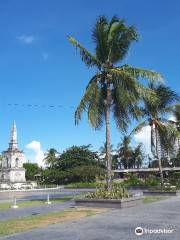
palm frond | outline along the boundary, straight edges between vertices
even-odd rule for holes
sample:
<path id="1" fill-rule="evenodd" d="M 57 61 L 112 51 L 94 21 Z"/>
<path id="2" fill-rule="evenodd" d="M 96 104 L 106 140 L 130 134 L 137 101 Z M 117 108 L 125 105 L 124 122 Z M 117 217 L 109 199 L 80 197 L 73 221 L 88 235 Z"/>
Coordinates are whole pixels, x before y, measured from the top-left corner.
<path id="1" fill-rule="evenodd" d="M 141 132 L 141 131 L 146 125 L 147 127 L 149 123 L 145 120 L 146 121 L 141 122 L 131 131 L 130 136 L 131 136 L 140 132 Z"/>
<path id="2" fill-rule="evenodd" d="M 127 127 L 131 120 L 131 118 L 133 118 L 138 119 L 138 118 L 141 114 L 141 112 L 137 104 L 137 98 L 133 94 L 122 87 L 118 85 L 114 85 L 114 87 L 112 91 L 112 107 L 113 115 L 115 119 L 117 127 L 121 130 L 124 131 L 126 131 Z"/>
<path id="3" fill-rule="evenodd" d="M 157 95 L 160 100 L 159 107 L 160 111 L 162 108 L 162 110 L 171 106 L 172 106 L 173 103 L 177 103 L 180 99 L 177 93 L 174 91 L 169 87 L 162 84 L 159 85 L 154 87 L 154 91 L 155 90 Z"/>
<path id="4" fill-rule="evenodd" d="M 130 75 L 135 77 L 137 79 L 141 78 L 146 79 L 147 79 L 154 82 L 155 81 L 163 81 L 163 76 L 159 73 L 155 71 L 151 70 L 143 69 L 144 68 L 133 67 L 129 65 L 126 64 L 119 68 L 123 71 L 124 71 Z"/>
<path id="5" fill-rule="evenodd" d="M 92 98 L 93 98 L 95 90 L 96 90 L 97 84 L 97 76 L 95 75 L 90 81 L 90 83 L 89 83 L 87 88 L 86 89 L 85 93 L 80 102 L 80 103 L 75 112 L 75 124 L 77 125 L 81 119 L 81 116 L 84 111 L 88 111 L 87 110 Z"/>
<path id="6" fill-rule="evenodd" d="M 108 55 L 107 35 L 108 27 L 108 21 L 105 16 L 100 16 L 97 20 L 95 25 L 92 31 L 92 36 L 94 43 L 95 41 L 96 47 L 96 57 L 100 62 L 105 63 L 107 59 Z"/>
<path id="7" fill-rule="evenodd" d="M 82 60 L 88 67 L 94 66 L 96 65 L 99 69 L 101 65 L 100 61 L 98 61 L 98 59 L 93 55 L 85 48 L 74 38 L 72 36 L 68 36 L 68 40 L 78 49 L 79 49 Z"/>
<path id="8" fill-rule="evenodd" d="M 177 104 L 174 106 L 173 113 L 175 117 L 177 122 L 180 123 L 180 104 Z"/>
<path id="9" fill-rule="evenodd" d="M 108 35 L 108 40 L 109 50 L 108 61 L 112 63 L 115 63 L 123 59 L 126 55 L 132 42 L 133 41 L 137 41 L 138 39 L 138 35 L 136 30 L 135 27 L 131 26 L 132 27 L 128 27 L 125 25 L 123 20 L 119 19 L 119 21 L 114 22 L 111 26 Z"/>
<path id="10" fill-rule="evenodd" d="M 156 123 L 156 124 L 158 131 L 160 141 L 161 145 L 164 149 L 164 150 L 168 151 L 173 150 L 174 144 L 176 140 L 177 139 L 178 139 L 180 134 L 176 127 L 172 124 L 170 122 L 166 124 L 161 124 L 163 123 L 160 122 Z"/>
<path id="11" fill-rule="evenodd" d="M 86 89 L 86 91 L 79 105 L 76 110 L 75 115 L 75 124 L 78 124 L 81 119 L 81 115 L 85 110 L 88 114 L 88 119 L 93 128 L 98 129 L 102 126 L 104 119 L 104 107 L 105 109 L 104 101 L 103 90 L 100 86 L 98 82 L 98 75 L 95 75 L 90 81 Z"/>
<path id="12" fill-rule="evenodd" d="M 94 95 L 92 100 L 89 105 L 88 110 L 88 119 L 91 125 L 94 129 L 100 129 L 102 126 L 104 122 L 104 117 L 105 109 L 104 100 L 103 96 L 102 89 L 97 87 L 94 93 Z"/>

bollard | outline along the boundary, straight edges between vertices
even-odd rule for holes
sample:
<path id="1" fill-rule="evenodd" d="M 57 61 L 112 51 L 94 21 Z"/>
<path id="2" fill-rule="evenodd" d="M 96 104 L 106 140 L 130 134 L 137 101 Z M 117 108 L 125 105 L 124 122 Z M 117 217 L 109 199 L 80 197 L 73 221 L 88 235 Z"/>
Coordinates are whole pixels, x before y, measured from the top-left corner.
<path id="1" fill-rule="evenodd" d="M 49 196 L 49 193 L 47 196 L 47 200 L 46 204 L 51 204 Z"/>
<path id="2" fill-rule="evenodd" d="M 13 205 L 10 207 L 15 209 L 19 207 L 16 203 L 16 198 L 14 196 L 13 201 Z"/>

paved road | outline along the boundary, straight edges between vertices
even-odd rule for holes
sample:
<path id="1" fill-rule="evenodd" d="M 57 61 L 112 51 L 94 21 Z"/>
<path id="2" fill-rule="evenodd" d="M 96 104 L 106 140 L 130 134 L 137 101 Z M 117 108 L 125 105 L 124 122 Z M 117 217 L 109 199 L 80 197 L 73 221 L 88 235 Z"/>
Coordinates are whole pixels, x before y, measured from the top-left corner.
<path id="1" fill-rule="evenodd" d="M 54 211 L 58 211 L 74 206 L 74 201 L 69 201 L 65 202 L 61 202 L 63 203 L 57 202 L 53 202 L 53 203 L 49 205 L 47 204 L 36 206 L 21 207 L 17 209 L 8 209 L 0 210 L 0 221 L 7 220 L 5 219 L 10 219 L 20 217 L 32 215 L 43 214 Z"/>
<path id="2" fill-rule="evenodd" d="M 32 230 L 28 232 L 17 234 L 7 237 L 0 238 L 0 240 L 50 240 L 48 239 L 57 240 L 126 240 L 134 240 L 138 239 L 145 240 L 180 240 L 180 197 L 177 197 L 166 200 L 159 202 L 149 204 L 145 204 L 141 206 L 118 210 L 114 210 L 101 214 L 84 218 L 80 220 L 69 222 L 62 224 L 55 224 L 45 228 L 37 229 Z M 144 234 L 141 236 L 135 236 L 134 229 L 138 226 L 149 229 L 174 229 L 173 234 Z"/>
<path id="3" fill-rule="evenodd" d="M 55 189 L 48 189 L 40 190 L 22 191 L 16 191 L 0 192 L 0 202 L 7 201 L 13 201 L 11 200 L 15 197 L 18 199 L 24 200 L 39 199 L 45 199 L 47 198 L 47 194 L 49 194 L 51 198 L 63 197 L 69 195 L 74 195 L 90 191 L 93 191 L 93 189 L 68 189 L 59 188 Z"/>

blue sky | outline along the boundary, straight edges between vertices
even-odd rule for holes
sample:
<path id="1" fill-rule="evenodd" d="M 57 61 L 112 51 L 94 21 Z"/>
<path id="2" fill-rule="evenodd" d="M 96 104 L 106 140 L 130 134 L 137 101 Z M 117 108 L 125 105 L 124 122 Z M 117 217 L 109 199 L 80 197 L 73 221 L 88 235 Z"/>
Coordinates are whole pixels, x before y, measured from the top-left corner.
<path id="1" fill-rule="evenodd" d="M 166 83 L 178 92 L 179 86 L 180 32 L 180 2 L 176 0 L 157 1 L 153 0 L 149 1 L 139 0 L 135 1 L 129 0 L 93 0 L 89 1 L 79 0 L 52 0 L 33 0 L 29 1 L 19 0 L 0 1 L 0 78 L 1 85 L 0 108 L 0 150 L 6 149 L 9 139 L 9 133 L 12 122 L 16 120 L 18 131 L 19 147 L 27 152 L 28 158 L 34 156 L 30 150 L 26 150 L 25 146 L 33 141 L 40 142 L 41 150 L 45 151 L 51 147 L 55 147 L 60 151 L 72 145 L 92 144 L 95 150 L 103 144 L 105 135 L 104 128 L 100 131 L 95 131 L 90 128 L 85 117 L 78 127 L 74 125 L 74 110 L 83 95 L 83 91 L 94 71 L 86 68 L 76 51 L 67 40 L 66 35 L 71 34 L 85 45 L 88 49 L 93 50 L 93 44 L 91 40 L 91 30 L 98 16 L 104 14 L 111 18 L 114 14 L 127 20 L 127 24 L 136 26 L 141 37 L 138 43 L 133 45 L 125 61 L 130 64 L 159 71 L 164 75 Z M 8 103 L 47 105 L 62 105 L 62 108 L 42 108 L 18 106 L 9 106 Z M 121 135 L 112 123 L 112 143 L 115 145 L 121 141 Z"/>

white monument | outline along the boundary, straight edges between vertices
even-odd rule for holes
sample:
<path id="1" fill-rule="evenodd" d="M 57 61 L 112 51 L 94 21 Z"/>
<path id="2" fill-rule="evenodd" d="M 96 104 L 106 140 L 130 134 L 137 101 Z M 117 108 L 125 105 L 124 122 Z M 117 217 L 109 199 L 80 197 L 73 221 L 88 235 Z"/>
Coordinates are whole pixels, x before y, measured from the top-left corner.
<path id="1" fill-rule="evenodd" d="M 18 149 L 17 138 L 17 130 L 15 122 L 14 122 L 12 127 L 10 139 L 9 148 L 5 151 L 2 152 L 2 161 L 0 171 L 0 182 L 1 184 L 5 183 L 9 184 L 20 183 L 18 184 L 24 183 L 26 182 L 25 175 L 25 169 L 23 168 L 23 164 L 25 160 L 24 152 Z"/>

